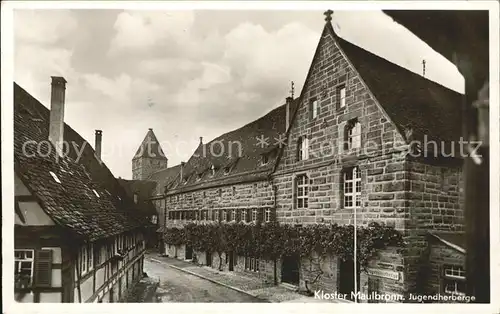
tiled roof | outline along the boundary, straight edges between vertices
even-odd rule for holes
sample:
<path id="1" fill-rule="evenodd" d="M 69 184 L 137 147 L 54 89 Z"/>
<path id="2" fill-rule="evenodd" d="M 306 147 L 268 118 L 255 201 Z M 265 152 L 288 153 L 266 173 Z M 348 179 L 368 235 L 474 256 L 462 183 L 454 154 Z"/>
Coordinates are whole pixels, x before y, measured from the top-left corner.
<path id="1" fill-rule="evenodd" d="M 133 199 L 136 194 L 138 200 L 135 206 L 145 215 L 156 214 L 156 210 L 154 206 L 149 198 L 153 194 L 156 189 L 157 183 L 153 181 L 139 180 L 127 180 L 118 178 L 118 181 L 124 189 L 129 197 Z"/>
<path id="2" fill-rule="evenodd" d="M 279 145 L 278 138 L 285 139 L 286 118 L 286 105 L 282 105 L 260 118 L 236 130 L 224 134 L 205 144 L 200 144 L 185 165 L 182 183 L 179 175 L 167 186 L 169 190 L 179 192 L 208 187 L 260 180 L 267 178 L 275 163 Z M 269 156 L 266 165 L 261 164 L 263 155 Z M 298 101 L 292 101 L 290 112 L 294 111 Z M 259 139 L 265 140 L 268 145 L 259 145 Z"/>
<path id="3" fill-rule="evenodd" d="M 396 125 L 402 134 L 409 129 L 413 130 L 413 139 L 422 139 L 423 135 L 427 135 L 429 139 L 448 141 L 459 140 L 461 133 L 461 109 L 462 95 L 378 56 L 339 37 L 335 33 L 330 23 L 325 26 L 330 30 L 340 47 L 390 118 Z"/>
<path id="4" fill-rule="evenodd" d="M 174 166 L 157 171 L 151 174 L 147 179 L 147 180 L 156 182 L 156 189 L 152 195 L 157 194 L 155 195 L 160 195 L 164 193 L 165 187 L 167 185 L 174 180 L 179 174 L 181 165 L 179 164 Z"/>
<path id="5" fill-rule="evenodd" d="M 14 149 L 15 171 L 26 186 L 38 199 L 45 212 L 59 225 L 71 230 L 78 236 L 92 240 L 110 236 L 142 226 L 145 221 L 135 208 L 135 205 L 104 163 L 100 163 L 94 153 L 94 148 L 66 123 L 64 127 L 64 140 L 70 144 L 69 156 L 56 160 L 55 147 L 48 141 L 49 125 L 49 110 L 14 82 Z M 79 159 L 76 151 L 83 148 L 83 152 Z M 39 146 L 37 153 L 37 143 L 44 143 Z"/>
<path id="6" fill-rule="evenodd" d="M 463 232 L 457 233 L 459 232 L 429 232 L 429 234 L 438 240 L 446 245 L 455 249 L 463 253 L 467 252 L 466 251 L 465 248 L 465 244 L 466 238 L 464 233 Z"/>
<path id="7" fill-rule="evenodd" d="M 160 144 L 153 131 L 154 130 L 150 128 L 144 139 L 133 158 L 134 159 L 143 157 L 161 159 L 167 159 L 165 154 L 162 149 Z"/>

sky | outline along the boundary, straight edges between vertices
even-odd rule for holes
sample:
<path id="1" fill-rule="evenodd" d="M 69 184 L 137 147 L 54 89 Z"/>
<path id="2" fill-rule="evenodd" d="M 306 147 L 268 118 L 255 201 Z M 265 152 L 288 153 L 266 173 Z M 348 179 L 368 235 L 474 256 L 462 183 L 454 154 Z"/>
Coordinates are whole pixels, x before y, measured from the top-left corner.
<path id="1" fill-rule="evenodd" d="M 325 23 L 323 11 L 230 11 L 218 10 L 168 11 L 164 10 L 138 11 L 84 9 L 66 10 L 14 10 L 14 81 L 48 107 L 50 103 L 50 76 L 63 76 L 68 81 L 66 91 L 65 121 L 93 146 L 95 129 L 103 130 L 102 158 L 116 177 L 131 178 L 131 160 L 149 128 L 153 129 L 172 166 L 188 159 L 198 145 L 200 136 L 207 142 L 224 133 L 238 128 L 258 118 L 283 103 L 289 94 L 291 81 L 295 82 L 296 90 L 295 95 L 299 95 Z M 426 77 L 458 92 L 463 92 L 464 81 L 455 66 L 407 30 L 380 11 L 336 11 L 333 16 L 333 25 L 339 36 L 390 61 L 422 75 L 422 59 L 426 61 Z"/>

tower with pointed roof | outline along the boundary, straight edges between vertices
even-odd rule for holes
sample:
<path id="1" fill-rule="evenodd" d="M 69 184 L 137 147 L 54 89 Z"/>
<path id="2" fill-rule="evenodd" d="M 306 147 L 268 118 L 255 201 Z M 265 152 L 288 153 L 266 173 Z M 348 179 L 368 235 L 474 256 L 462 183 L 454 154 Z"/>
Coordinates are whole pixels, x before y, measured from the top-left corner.
<path id="1" fill-rule="evenodd" d="M 162 149 L 160 144 L 155 135 L 152 128 L 150 128 L 132 160 L 132 172 L 134 180 L 145 180 L 153 173 L 168 167 L 168 159 Z"/>

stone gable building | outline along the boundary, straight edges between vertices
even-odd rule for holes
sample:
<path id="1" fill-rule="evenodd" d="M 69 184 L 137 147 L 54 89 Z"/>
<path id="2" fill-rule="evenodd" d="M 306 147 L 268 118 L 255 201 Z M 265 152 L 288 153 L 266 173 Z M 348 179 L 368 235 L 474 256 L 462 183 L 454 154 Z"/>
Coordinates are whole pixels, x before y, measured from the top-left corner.
<path id="1" fill-rule="evenodd" d="M 392 226 L 403 233 L 407 245 L 401 252 L 391 247 L 382 251 L 371 262 L 368 271 L 359 273 L 357 286 L 361 292 L 402 295 L 412 292 L 452 295 L 462 295 L 464 274 L 463 224 L 462 159 L 452 154 L 459 148 L 449 144 L 459 142 L 461 117 L 459 108 L 461 95 L 421 76 L 396 65 L 339 37 L 328 18 L 300 95 L 297 99 L 287 98 L 284 104 L 261 118 L 237 130 L 225 134 L 206 144 L 201 143 L 188 161 L 168 170 L 168 175 L 154 177 L 160 184 L 155 198 L 161 232 L 172 226 L 180 227 L 191 221 L 260 221 L 264 223 L 275 220 L 281 223 L 297 225 L 338 223 L 364 225 L 377 222 Z M 301 287 L 308 283 L 310 288 L 349 294 L 354 289 L 352 260 L 343 262 L 337 257 L 330 256 L 318 264 L 285 255 L 279 263 L 278 275 L 280 281 Z M 272 262 L 228 254 L 223 265 L 226 270 L 250 273 L 269 281 L 273 274 Z M 159 249 L 167 255 L 190 260 L 195 253 L 199 264 L 219 265 L 218 256 L 167 243 Z M 270 140 L 268 144 L 259 146 L 256 139 L 262 136 Z M 319 270 L 323 274 L 318 281 L 312 279 Z M 284 142 L 272 139 L 283 138 Z"/>

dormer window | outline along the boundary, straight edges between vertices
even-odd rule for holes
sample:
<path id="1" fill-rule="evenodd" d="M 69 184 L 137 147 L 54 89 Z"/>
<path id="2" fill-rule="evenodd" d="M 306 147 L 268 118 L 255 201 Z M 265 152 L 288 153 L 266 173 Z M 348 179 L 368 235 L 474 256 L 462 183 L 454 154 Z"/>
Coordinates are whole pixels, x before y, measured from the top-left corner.
<path id="1" fill-rule="evenodd" d="M 200 181 L 202 178 L 202 173 L 199 173 L 197 176 L 196 181 Z"/>
<path id="2" fill-rule="evenodd" d="M 261 155 L 261 164 L 262 166 L 267 165 L 269 161 L 269 157 L 268 154 L 265 154 Z"/>
<path id="3" fill-rule="evenodd" d="M 60 185 L 61 183 L 61 182 L 55 173 L 51 171 L 49 171 L 50 176 L 51 175 L 55 182 L 59 183 Z"/>
<path id="4" fill-rule="evenodd" d="M 224 170 L 224 175 L 228 175 L 230 172 L 231 168 L 229 167 L 225 167 Z"/>

